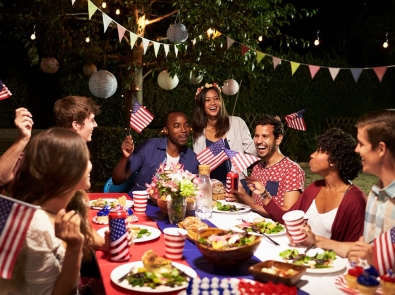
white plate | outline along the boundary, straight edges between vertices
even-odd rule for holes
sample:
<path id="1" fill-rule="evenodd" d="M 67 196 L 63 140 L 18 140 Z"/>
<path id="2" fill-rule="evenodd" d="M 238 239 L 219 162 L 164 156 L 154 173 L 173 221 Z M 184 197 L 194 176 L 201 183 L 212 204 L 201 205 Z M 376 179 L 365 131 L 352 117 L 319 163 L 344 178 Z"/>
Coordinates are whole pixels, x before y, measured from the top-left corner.
<path id="1" fill-rule="evenodd" d="M 244 204 L 233 202 L 227 202 L 224 200 L 218 200 L 215 202 L 219 202 L 223 204 L 235 205 L 238 210 L 238 211 L 233 212 L 225 211 L 218 210 L 215 206 L 212 211 L 216 213 L 234 214 L 238 214 L 245 213 L 251 211 L 251 207 Z"/>
<path id="2" fill-rule="evenodd" d="M 141 229 L 146 229 L 152 234 L 148 236 L 143 236 L 143 237 L 138 239 L 136 238 L 133 239 L 134 243 L 139 243 L 148 241 L 153 240 L 157 238 L 161 235 L 161 231 L 158 229 L 153 227 L 140 224 L 135 224 L 131 225 L 134 227 L 138 227 Z M 109 229 L 109 227 L 105 227 L 98 230 L 97 229 L 97 233 L 101 236 L 104 237 L 104 235 L 105 231 Z"/>
<path id="3" fill-rule="evenodd" d="M 143 287 L 137 286 L 133 287 L 133 286 L 129 284 L 127 280 L 124 280 L 119 284 L 118 279 L 127 273 L 131 268 L 136 267 L 143 267 L 143 261 L 137 261 L 135 262 L 127 263 L 119 266 L 111 272 L 110 277 L 113 283 L 121 287 L 129 290 L 147 293 L 158 293 L 171 292 L 187 288 L 188 284 L 187 282 L 180 286 L 175 287 L 163 286 L 158 286 L 157 288 L 153 289 L 149 287 Z M 197 273 L 190 267 L 179 263 L 173 262 L 173 265 L 193 278 L 197 278 Z"/>
<path id="4" fill-rule="evenodd" d="M 93 205 L 96 200 L 90 200 L 89 202 L 91 209 L 100 210 L 104 208 L 102 207 Z M 128 200 L 127 198 L 126 203 L 126 207 L 133 207 L 134 202 L 132 200 Z M 118 199 L 112 198 L 103 198 L 102 200 L 107 202 L 108 203 L 114 202 L 114 201 Z"/>

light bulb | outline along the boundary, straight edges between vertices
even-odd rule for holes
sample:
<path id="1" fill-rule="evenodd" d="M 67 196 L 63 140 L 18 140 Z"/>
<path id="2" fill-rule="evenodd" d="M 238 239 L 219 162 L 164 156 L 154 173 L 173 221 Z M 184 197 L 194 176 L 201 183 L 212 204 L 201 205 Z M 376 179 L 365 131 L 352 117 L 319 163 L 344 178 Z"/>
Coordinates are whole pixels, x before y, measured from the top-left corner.
<path id="1" fill-rule="evenodd" d="M 120 9 L 117 9 L 116 11 L 116 15 L 119 15 L 120 13 Z"/>
<path id="2" fill-rule="evenodd" d="M 207 31 L 207 35 L 209 36 L 213 34 L 213 29 L 211 28 L 210 27 Z"/>
<path id="3" fill-rule="evenodd" d="M 147 18 L 145 21 L 146 25 L 150 24 L 149 23 L 149 20 Z"/>
<path id="4" fill-rule="evenodd" d="M 258 38 L 258 42 L 259 40 L 261 42 L 263 39 L 262 35 L 261 37 L 260 35 Z"/>
<path id="5" fill-rule="evenodd" d="M 317 39 L 314 41 L 314 45 L 318 46 L 320 44 L 319 39 Z"/>
<path id="6" fill-rule="evenodd" d="M 102 8 L 106 8 L 106 2 L 103 2 L 102 4 Z"/>
<path id="7" fill-rule="evenodd" d="M 90 41 L 89 35 L 87 38 L 86 36 L 86 40 L 85 38 L 86 43 L 89 43 Z"/>
<path id="8" fill-rule="evenodd" d="M 36 38 L 36 36 L 34 32 L 31 36 L 31 40 L 35 40 Z"/>
<path id="9" fill-rule="evenodd" d="M 386 48 L 389 46 L 388 41 L 386 41 L 383 43 L 383 47 Z"/>

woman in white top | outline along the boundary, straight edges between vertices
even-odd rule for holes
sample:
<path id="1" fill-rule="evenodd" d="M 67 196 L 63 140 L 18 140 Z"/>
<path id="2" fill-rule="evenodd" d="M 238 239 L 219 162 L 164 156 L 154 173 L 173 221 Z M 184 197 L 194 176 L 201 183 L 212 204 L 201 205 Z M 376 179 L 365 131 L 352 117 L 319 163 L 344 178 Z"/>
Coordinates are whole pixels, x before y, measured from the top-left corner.
<path id="1" fill-rule="evenodd" d="M 92 165 L 89 159 L 89 152 L 85 142 L 79 134 L 64 128 L 54 128 L 41 132 L 31 140 L 25 151 L 25 156 L 17 173 L 11 191 L 14 198 L 42 207 L 36 211 L 28 229 L 25 241 L 17 260 L 11 280 L 0 280 L 0 289 L 2 294 L 76 294 L 80 267 L 84 247 L 89 248 L 92 242 L 92 235 L 87 227 L 81 227 L 81 222 L 85 222 L 84 218 L 73 210 L 66 212 L 66 207 L 76 192 L 90 187 L 90 179 L 89 175 Z M 76 202 L 84 202 L 83 198 L 78 198 Z"/>

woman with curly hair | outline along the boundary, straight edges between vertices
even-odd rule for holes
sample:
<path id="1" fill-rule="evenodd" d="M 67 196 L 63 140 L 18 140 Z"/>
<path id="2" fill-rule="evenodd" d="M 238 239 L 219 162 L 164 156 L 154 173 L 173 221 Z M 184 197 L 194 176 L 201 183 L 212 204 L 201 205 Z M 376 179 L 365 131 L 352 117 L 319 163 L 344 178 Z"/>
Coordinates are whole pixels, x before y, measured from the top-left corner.
<path id="1" fill-rule="evenodd" d="M 308 223 L 312 230 L 316 235 L 338 241 L 357 241 L 363 233 L 365 209 L 366 205 L 366 197 L 362 191 L 350 181 L 355 179 L 362 168 L 361 159 L 358 153 L 355 152 L 356 142 L 349 134 L 335 128 L 331 128 L 325 134 L 318 136 L 318 146 L 316 151 L 311 154 L 309 163 L 311 171 L 323 177 L 323 180 L 318 180 L 307 186 L 301 197 L 298 200 L 288 211 L 297 210 L 303 210 L 309 218 Z M 266 197 L 265 189 L 259 181 L 249 180 L 249 186 L 254 193 L 262 196 L 263 207 L 275 221 L 283 223 L 282 215 L 287 212 L 283 210 L 272 200 L 270 196 Z"/>
<path id="2" fill-rule="evenodd" d="M 198 88 L 195 97 L 192 126 L 193 132 L 193 151 L 198 154 L 213 143 L 219 140 L 223 140 L 226 148 L 242 153 L 248 153 L 258 155 L 249 130 L 244 120 L 236 116 L 229 116 L 226 110 L 219 86 L 215 83 L 211 84 L 206 84 Z M 232 164 L 230 160 L 227 160 L 210 173 L 211 178 L 220 180 L 226 186 L 226 176 L 227 172 L 232 171 L 237 172 L 236 168 Z M 248 189 L 243 174 L 239 174 L 239 178 L 242 182 L 246 189 Z"/>

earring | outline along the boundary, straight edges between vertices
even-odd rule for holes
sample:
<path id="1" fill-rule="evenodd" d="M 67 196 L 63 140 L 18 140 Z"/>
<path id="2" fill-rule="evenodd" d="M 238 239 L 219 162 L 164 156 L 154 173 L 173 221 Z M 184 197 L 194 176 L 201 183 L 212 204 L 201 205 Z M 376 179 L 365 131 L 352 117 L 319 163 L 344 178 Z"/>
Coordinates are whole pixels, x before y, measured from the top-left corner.
<path id="1" fill-rule="evenodd" d="M 335 165 L 331 163 L 330 166 L 333 167 Z"/>

